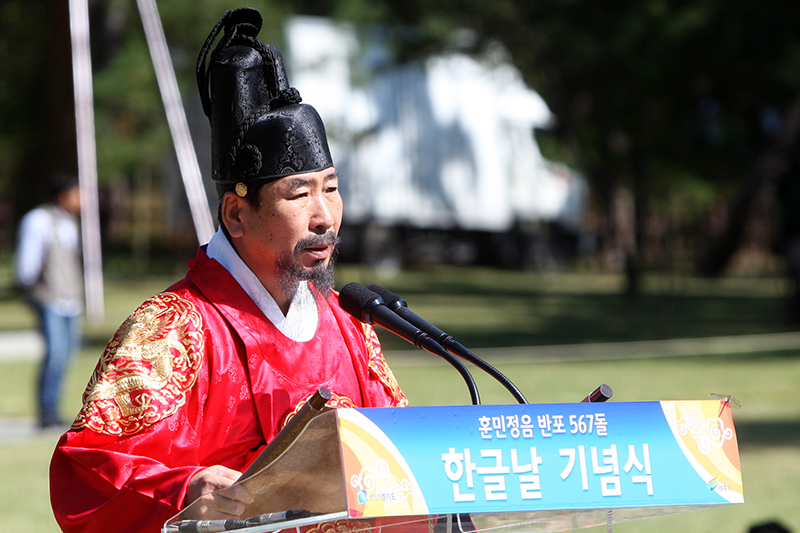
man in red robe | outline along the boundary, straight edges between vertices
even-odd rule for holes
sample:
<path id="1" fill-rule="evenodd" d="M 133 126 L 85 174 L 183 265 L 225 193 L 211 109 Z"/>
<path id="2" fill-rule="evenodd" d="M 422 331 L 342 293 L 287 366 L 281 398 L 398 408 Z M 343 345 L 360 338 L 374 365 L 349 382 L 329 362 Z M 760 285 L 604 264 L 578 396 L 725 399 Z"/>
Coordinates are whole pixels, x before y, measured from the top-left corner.
<path id="1" fill-rule="evenodd" d="M 246 9 L 226 13 L 202 51 L 198 78 L 206 112 L 212 121 L 212 172 L 220 198 L 220 230 L 198 253 L 185 278 L 140 306 L 117 331 L 104 352 L 84 394 L 82 409 L 69 431 L 60 440 L 51 463 L 51 500 L 58 524 L 66 532 L 158 532 L 165 522 L 200 497 L 196 519 L 236 518 L 253 497 L 235 481 L 305 401 L 322 386 L 331 390 L 333 406 L 356 407 L 404 406 L 408 403 L 384 360 L 374 330 L 341 310 L 333 286 L 333 259 L 343 212 L 337 174 L 330 156 L 322 122 L 313 107 L 300 103 L 297 91 L 289 88 L 278 51 L 254 39 L 262 23 L 257 11 Z M 226 33 L 211 57 L 210 74 L 205 72 L 205 56 L 222 28 Z"/>

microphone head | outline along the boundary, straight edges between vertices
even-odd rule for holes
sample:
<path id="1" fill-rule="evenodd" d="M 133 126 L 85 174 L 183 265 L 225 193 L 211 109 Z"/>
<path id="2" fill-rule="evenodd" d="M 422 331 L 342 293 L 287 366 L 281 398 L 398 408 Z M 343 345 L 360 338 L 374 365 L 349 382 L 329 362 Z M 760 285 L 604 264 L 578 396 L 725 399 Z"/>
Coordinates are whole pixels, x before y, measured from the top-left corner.
<path id="1" fill-rule="evenodd" d="M 342 308 L 347 312 L 358 319 L 369 324 L 373 324 L 372 315 L 372 310 L 377 306 L 384 305 L 384 301 L 378 294 L 355 282 L 351 282 L 344 286 L 340 292 L 339 297 L 339 302 Z"/>
<path id="2" fill-rule="evenodd" d="M 381 286 L 373 284 L 368 287 L 368 289 L 380 296 L 384 301 L 386 306 L 395 311 L 400 307 L 407 307 L 407 303 L 398 295 Z"/>

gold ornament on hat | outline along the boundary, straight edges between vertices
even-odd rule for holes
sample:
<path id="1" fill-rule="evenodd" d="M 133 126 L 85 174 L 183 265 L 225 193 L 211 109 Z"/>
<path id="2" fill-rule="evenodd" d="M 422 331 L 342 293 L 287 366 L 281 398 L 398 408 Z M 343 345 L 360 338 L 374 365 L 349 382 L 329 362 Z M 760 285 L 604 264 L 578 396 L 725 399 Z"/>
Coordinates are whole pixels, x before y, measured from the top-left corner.
<path id="1" fill-rule="evenodd" d="M 242 182 L 238 182 L 235 187 L 235 191 L 238 196 L 241 197 L 245 197 L 247 193 L 247 186 Z"/>

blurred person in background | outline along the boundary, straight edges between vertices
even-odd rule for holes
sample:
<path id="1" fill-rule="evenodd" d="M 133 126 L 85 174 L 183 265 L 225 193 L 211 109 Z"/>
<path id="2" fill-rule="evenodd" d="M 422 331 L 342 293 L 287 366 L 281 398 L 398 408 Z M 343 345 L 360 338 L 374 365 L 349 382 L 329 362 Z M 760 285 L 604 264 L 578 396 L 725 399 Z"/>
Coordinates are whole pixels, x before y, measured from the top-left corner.
<path id="1" fill-rule="evenodd" d="M 51 180 L 51 200 L 27 213 L 22 219 L 19 228 L 15 264 L 16 281 L 37 314 L 45 345 L 45 353 L 41 364 L 37 388 L 38 423 L 42 429 L 64 425 L 59 413 L 63 378 L 69 362 L 80 345 L 82 332 L 83 280 L 78 216 L 80 212 L 80 191 L 77 177 L 59 172 Z"/>

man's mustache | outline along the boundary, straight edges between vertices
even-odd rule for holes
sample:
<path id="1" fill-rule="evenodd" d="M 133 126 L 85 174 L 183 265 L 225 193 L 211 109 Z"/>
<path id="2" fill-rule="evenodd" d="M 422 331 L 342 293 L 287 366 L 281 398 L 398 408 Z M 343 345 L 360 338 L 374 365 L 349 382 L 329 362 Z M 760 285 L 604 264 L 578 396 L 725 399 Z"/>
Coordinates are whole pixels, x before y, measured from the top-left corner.
<path id="1" fill-rule="evenodd" d="M 305 248 L 324 246 L 336 246 L 340 244 L 341 240 L 337 234 L 332 230 L 328 230 L 325 234 L 319 235 L 313 235 L 300 240 L 295 247 L 294 252 L 295 256 L 299 255 Z"/>

